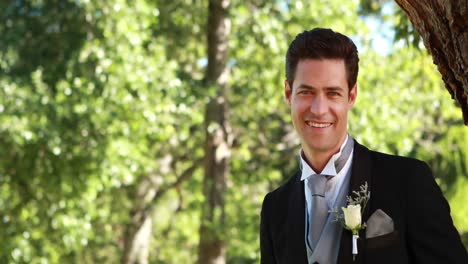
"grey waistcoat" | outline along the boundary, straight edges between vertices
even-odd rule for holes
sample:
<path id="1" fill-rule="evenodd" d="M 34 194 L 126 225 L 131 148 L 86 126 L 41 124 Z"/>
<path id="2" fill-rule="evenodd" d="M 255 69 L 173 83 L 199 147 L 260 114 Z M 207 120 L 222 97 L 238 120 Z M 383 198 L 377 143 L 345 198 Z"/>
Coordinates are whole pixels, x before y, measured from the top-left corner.
<path id="1" fill-rule="evenodd" d="M 329 214 L 323 230 L 317 245 L 313 251 L 313 253 L 307 245 L 307 255 L 309 264 L 317 263 L 322 264 L 336 264 L 340 246 L 341 235 L 343 230 L 343 228 L 340 222 L 334 221 L 337 217 L 333 214 Z M 342 213 L 341 207 L 345 207 L 350 184 L 351 172 L 351 167 L 346 174 L 344 181 L 340 189 L 333 208 L 337 208 Z M 306 208 L 307 211 L 307 205 Z"/>

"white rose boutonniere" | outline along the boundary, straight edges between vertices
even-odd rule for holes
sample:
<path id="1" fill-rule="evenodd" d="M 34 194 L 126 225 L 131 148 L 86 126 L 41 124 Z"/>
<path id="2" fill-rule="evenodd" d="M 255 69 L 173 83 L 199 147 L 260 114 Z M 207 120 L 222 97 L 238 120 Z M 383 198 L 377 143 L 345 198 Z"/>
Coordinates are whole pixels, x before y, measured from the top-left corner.
<path id="1" fill-rule="evenodd" d="M 336 217 L 336 221 L 340 221 L 344 228 L 352 232 L 352 247 L 353 261 L 358 253 L 357 244 L 357 240 L 359 237 L 359 230 L 364 229 L 366 225 L 362 221 L 362 214 L 370 198 L 370 191 L 368 191 L 368 185 L 366 181 L 364 184 L 360 186 L 360 191 L 353 191 L 355 198 L 348 196 L 347 201 L 347 206 L 342 208 L 342 214 L 336 209 L 329 212 L 334 213 Z"/>
<path id="2" fill-rule="evenodd" d="M 342 210 L 344 214 L 344 220 L 345 228 L 352 231 L 354 235 L 357 231 L 361 229 L 361 207 L 358 203 L 358 205 L 348 205 L 348 208 L 342 207 Z"/>

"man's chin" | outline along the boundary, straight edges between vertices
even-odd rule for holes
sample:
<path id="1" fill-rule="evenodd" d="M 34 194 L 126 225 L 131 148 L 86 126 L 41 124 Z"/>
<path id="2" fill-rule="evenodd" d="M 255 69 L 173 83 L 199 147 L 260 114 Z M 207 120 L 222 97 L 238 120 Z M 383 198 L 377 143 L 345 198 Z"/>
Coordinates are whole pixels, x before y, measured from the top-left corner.
<path id="1" fill-rule="evenodd" d="M 314 140 L 313 142 L 309 141 L 302 144 L 303 148 L 306 147 L 311 151 L 318 153 L 338 152 L 340 146 L 339 142 L 326 142 L 325 138 L 322 139 L 324 140 Z M 317 139 L 319 138 L 314 138 Z"/>

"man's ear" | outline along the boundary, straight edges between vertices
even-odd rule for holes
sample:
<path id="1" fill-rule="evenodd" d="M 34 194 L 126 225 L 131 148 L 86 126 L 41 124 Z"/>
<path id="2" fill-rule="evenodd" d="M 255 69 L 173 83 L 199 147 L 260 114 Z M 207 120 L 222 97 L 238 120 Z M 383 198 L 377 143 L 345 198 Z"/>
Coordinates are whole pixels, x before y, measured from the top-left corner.
<path id="1" fill-rule="evenodd" d="M 285 98 L 289 106 L 291 106 L 292 87 L 290 87 L 289 83 L 286 79 L 284 82 L 284 92 Z"/>
<path id="2" fill-rule="evenodd" d="M 357 83 L 356 83 L 353 88 L 349 91 L 348 102 L 350 109 L 353 106 L 356 100 L 358 91 L 358 87 Z"/>

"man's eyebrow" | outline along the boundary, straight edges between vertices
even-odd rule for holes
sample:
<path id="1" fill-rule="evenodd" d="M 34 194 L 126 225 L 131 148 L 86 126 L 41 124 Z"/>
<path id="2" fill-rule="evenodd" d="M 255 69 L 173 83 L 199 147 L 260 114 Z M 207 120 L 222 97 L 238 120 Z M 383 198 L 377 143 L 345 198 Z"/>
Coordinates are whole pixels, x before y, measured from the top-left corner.
<path id="1" fill-rule="evenodd" d="M 301 89 L 316 89 L 316 88 L 310 85 L 305 84 L 301 84 L 296 88 Z"/>
<path id="2" fill-rule="evenodd" d="M 344 89 L 342 87 L 338 86 L 333 86 L 329 87 L 325 87 L 326 90 L 337 91 L 343 91 Z"/>
<path id="3" fill-rule="evenodd" d="M 317 88 L 311 85 L 305 84 L 301 84 L 296 88 L 299 89 L 317 89 Z M 340 86 L 328 86 L 330 87 L 326 87 L 323 89 L 335 91 L 342 90 L 340 91 L 345 90 Z"/>

